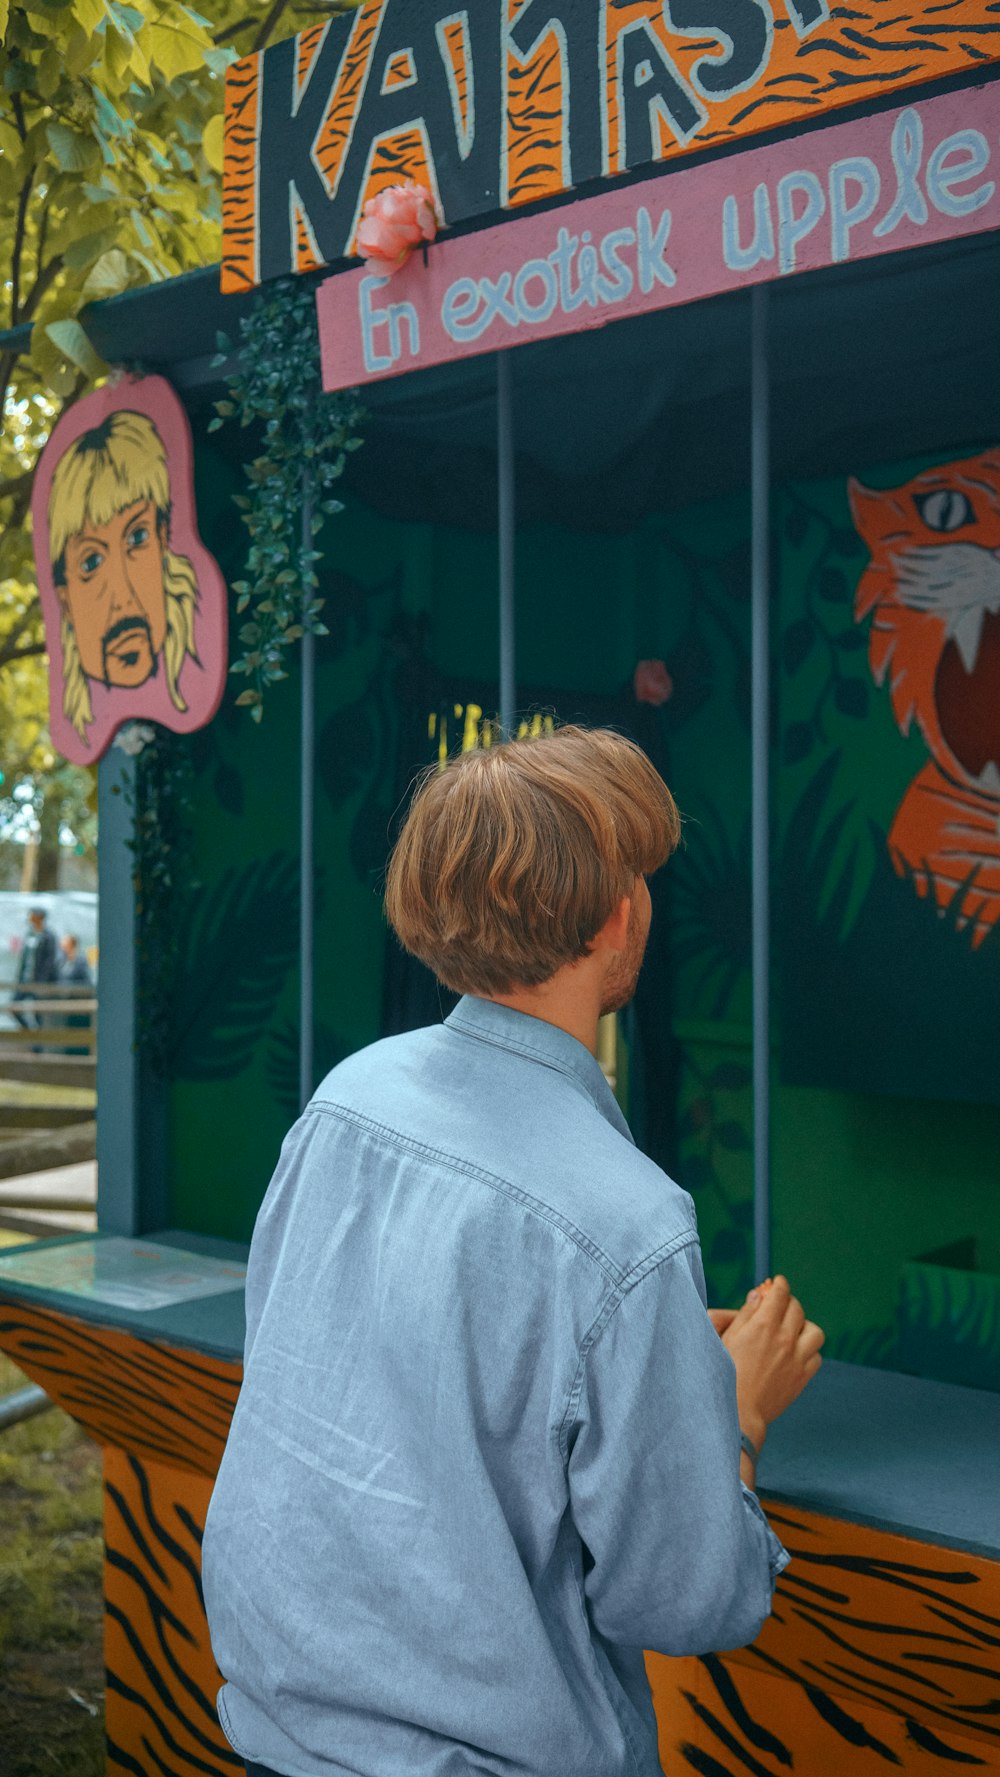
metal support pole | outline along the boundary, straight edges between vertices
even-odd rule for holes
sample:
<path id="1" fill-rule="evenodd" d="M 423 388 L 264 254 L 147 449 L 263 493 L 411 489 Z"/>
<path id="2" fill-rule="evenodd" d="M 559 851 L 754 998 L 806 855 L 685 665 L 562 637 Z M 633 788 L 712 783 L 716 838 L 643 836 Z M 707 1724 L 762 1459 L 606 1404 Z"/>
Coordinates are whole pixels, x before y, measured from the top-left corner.
<path id="1" fill-rule="evenodd" d="M 516 706 L 515 645 L 515 578 L 514 565 L 515 519 L 514 455 L 510 353 L 503 351 L 497 354 L 498 536 L 499 600 L 500 714 L 501 726 L 505 739 L 513 733 Z"/>
<path id="2" fill-rule="evenodd" d="M 138 778 L 136 758 L 112 746 L 98 764 L 99 877 L 98 915 L 100 1024 L 96 1072 L 97 1094 L 97 1126 L 98 1226 L 103 1233 L 132 1236 L 142 1233 L 143 1213 L 140 1197 L 139 1137 L 140 1124 L 140 1067 L 137 1049 L 139 984 L 134 852 L 129 847 L 134 835 L 134 812 Z"/>
<path id="3" fill-rule="evenodd" d="M 304 1109 L 314 1089 L 314 814 L 315 768 L 315 638 L 308 625 L 302 640 L 301 750 L 300 767 L 300 1019 L 299 1042 L 299 1109 Z M 302 494 L 302 548 L 306 552 L 312 548 L 312 498 L 309 480 L 304 477 Z"/>
<path id="4" fill-rule="evenodd" d="M 57 1404 L 39 1387 L 30 1384 L 0 1399 L 0 1432 L 12 1426 L 53 1408 Z"/>
<path id="5" fill-rule="evenodd" d="M 751 294 L 751 691 L 752 960 L 754 1252 L 754 1282 L 770 1274 L 770 822 L 769 793 L 770 717 L 770 612 L 768 286 L 759 284 Z"/>

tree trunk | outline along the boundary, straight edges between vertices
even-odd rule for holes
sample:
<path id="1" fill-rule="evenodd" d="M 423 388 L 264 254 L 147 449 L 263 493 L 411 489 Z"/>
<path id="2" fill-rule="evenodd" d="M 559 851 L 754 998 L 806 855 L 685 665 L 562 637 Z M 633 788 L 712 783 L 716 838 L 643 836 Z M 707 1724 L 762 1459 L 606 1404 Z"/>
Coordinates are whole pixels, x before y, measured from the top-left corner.
<path id="1" fill-rule="evenodd" d="M 61 798 L 45 796 L 39 816 L 40 827 L 37 874 L 35 885 L 36 891 L 55 891 L 59 886 L 60 849 L 59 840 L 61 821 Z"/>

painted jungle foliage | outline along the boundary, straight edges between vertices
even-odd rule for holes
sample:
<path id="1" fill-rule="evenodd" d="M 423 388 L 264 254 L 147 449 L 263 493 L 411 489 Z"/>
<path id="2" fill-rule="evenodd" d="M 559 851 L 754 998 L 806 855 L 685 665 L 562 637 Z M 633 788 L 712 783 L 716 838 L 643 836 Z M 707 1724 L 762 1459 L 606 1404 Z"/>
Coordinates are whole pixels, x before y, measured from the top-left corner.
<path id="1" fill-rule="evenodd" d="M 990 1386 L 1000 1377 L 1000 1216 L 993 1159 L 1000 1137 L 1000 1088 L 992 1037 L 1000 995 L 998 670 L 1000 489 L 997 452 L 973 442 L 962 454 L 884 465 L 850 464 L 855 477 L 782 487 L 775 493 L 774 1254 L 829 1332 L 832 1354 Z M 695 1196 L 712 1296 L 727 1302 L 747 1287 L 751 1265 L 749 689 L 749 504 L 737 496 L 649 518 L 628 537 L 535 525 L 518 534 L 519 698 L 530 725 L 551 717 L 615 723 L 639 739 L 673 787 L 686 817 L 685 846 L 654 886 L 654 932 L 640 993 L 619 1030 L 616 1085 L 639 1141 Z M 475 531 L 389 520 L 350 501 L 325 542 L 324 617 L 330 633 L 318 643 L 316 1078 L 360 1044 L 441 1015 L 452 1002 L 387 939 L 378 894 L 389 842 L 415 770 L 460 745 L 481 744 L 496 703 L 495 538 Z M 294 679 L 276 692 L 259 729 L 227 700 L 212 726 L 185 741 L 193 774 L 193 865 L 182 894 L 165 1048 L 170 1093 L 172 1225 L 247 1238 L 282 1138 L 297 1109 L 298 696 Z M 239 540 L 227 510 L 235 472 L 204 448 L 198 466 L 202 534 L 231 576 Z"/>

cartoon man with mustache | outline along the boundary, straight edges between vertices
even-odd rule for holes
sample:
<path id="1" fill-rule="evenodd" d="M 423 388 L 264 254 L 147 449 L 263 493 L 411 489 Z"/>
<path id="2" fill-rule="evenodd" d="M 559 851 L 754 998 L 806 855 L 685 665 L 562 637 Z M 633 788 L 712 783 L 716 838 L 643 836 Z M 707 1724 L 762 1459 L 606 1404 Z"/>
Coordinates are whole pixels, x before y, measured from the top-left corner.
<path id="1" fill-rule="evenodd" d="M 53 473 L 48 505 L 50 561 L 59 605 L 63 669 L 63 713 L 82 741 L 92 720 L 92 684 L 132 691 L 163 672 L 172 706 L 183 713 L 188 707 L 179 682 L 187 659 L 198 661 L 194 633 L 199 587 L 191 560 L 169 549 L 171 491 L 166 451 L 152 420 L 145 414 L 122 408 L 79 436 L 61 457 Z"/>

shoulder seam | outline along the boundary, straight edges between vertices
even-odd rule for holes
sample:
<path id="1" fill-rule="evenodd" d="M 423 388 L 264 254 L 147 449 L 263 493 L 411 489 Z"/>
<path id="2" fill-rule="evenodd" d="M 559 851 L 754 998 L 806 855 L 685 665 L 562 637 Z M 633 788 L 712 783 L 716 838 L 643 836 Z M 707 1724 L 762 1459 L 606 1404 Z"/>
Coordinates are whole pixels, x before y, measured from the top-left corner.
<path id="1" fill-rule="evenodd" d="M 627 1295 L 648 1275 L 682 1250 L 698 1244 L 697 1229 L 688 1229 L 670 1239 L 626 1273 L 615 1291 L 605 1303 L 581 1342 L 577 1370 L 558 1433 L 558 1445 L 564 1461 L 568 1461 L 566 1438 L 569 1422 L 579 1403 L 587 1362 L 591 1351 Z"/>
<path id="2" fill-rule="evenodd" d="M 312 1101 L 306 1113 L 324 1114 L 350 1123 L 372 1136 L 401 1149 L 444 1166 L 454 1172 L 473 1178 L 523 1206 L 561 1232 L 598 1265 L 617 1293 L 626 1277 L 603 1250 L 568 1219 L 510 1181 L 451 1154 L 408 1136 L 331 1100 Z"/>

